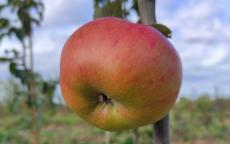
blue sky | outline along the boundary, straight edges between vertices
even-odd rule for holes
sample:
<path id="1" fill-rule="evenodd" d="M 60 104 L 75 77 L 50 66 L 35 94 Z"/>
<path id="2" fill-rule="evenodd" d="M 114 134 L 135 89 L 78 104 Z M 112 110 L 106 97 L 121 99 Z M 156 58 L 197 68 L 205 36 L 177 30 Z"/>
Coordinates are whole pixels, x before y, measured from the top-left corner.
<path id="1" fill-rule="evenodd" d="M 157 21 L 166 25 L 171 28 L 173 32 L 172 39 L 170 40 L 177 50 L 182 60 L 183 66 L 183 80 L 181 94 L 189 96 L 193 93 L 197 94 L 204 93 L 210 93 L 212 96 L 214 92 L 214 87 L 218 87 L 219 93 L 225 95 L 230 94 L 230 44 L 230 12 L 229 8 L 230 4 L 230 0 L 186 0 L 182 1 L 174 0 L 157 0 Z M 41 27 L 35 29 L 34 39 L 35 59 L 36 71 L 40 72 L 45 78 L 58 78 L 59 72 L 59 61 L 61 50 L 66 40 L 71 33 L 82 25 L 92 20 L 93 12 L 93 0 L 55 0 L 55 2 L 50 0 L 43 0 L 45 4 L 45 17 Z M 19 48 L 18 43 L 13 39 L 3 41 L 0 46 L 0 54 L 2 54 L 3 49 L 12 47 Z M 0 81 L 9 77 L 6 65 L 0 65 Z M 135 13 L 132 13 L 128 20 L 135 22 L 137 19 Z"/>

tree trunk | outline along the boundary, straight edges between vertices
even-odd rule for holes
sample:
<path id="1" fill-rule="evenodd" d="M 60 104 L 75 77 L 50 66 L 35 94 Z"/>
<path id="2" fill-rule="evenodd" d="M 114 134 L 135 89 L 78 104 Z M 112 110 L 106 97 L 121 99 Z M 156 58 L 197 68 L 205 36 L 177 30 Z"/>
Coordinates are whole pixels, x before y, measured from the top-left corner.
<path id="1" fill-rule="evenodd" d="M 105 139 L 105 144 L 110 144 L 110 137 L 111 133 L 109 131 L 105 131 L 104 134 L 105 134 L 104 139 L 105 137 L 104 141 Z"/>
<path id="2" fill-rule="evenodd" d="M 153 125 L 154 132 L 153 133 L 153 144 L 169 144 L 169 114 L 167 114 L 164 118 L 157 122 Z"/>
<path id="3" fill-rule="evenodd" d="M 32 124 L 32 130 L 33 142 L 31 143 L 35 144 L 39 144 L 39 130 L 37 126 L 37 116 L 38 112 L 37 114 L 36 103 L 36 94 L 35 90 L 34 73 L 34 68 L 33 63 L 34 65 L 33 58 L 33 49 L 32 38 L 32 34 L 30 34 L 28 38 L 29 40 L 29 58 L 30 74 L 29 87 L 28 92 L 29 90 L 29 96 L 31 99 L 32 104 L 31 108 L 32 108 L 31 112 Z"/>
<path id="4" fill-rule="evenodd" d="M 140 142 L 139 137 L 140 139 L 140 134 L 138 128 L 134 128 L 136 129 L 133 129 L 134 139 L 134 144 L 139 144 Z"/>

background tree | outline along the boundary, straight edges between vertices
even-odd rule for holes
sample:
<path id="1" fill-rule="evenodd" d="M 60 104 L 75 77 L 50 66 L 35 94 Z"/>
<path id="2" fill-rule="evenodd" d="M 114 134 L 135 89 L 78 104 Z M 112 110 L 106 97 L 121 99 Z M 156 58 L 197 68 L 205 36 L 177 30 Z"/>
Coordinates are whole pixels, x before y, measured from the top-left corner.
<path id="1" fill-rule="evenodd" d="M 38 100 L 36 94 L 36 80 L 39 76 L 34 72 L 34 68 L 33 45 L 33 30 L 34 26 L 39 26 L 42 20 L 43 15 L 44 7 L 43 3 L 39 0 L 7 0 L 7 2 L 0 5 L 0 12 L 1 16 L 0 21 L 0 41 L 7 37 L 13 36 L 20 42 L 21 46 L 20 50 L 11 49 L 5 51 L 6 56 L 0 58 L 0 62 L 5 62 L 9 63 L 9 69 L 10 73 L 20 80 L 25 88 L 26 94 L 26 103 L 31 114 L 33 140 L 33 144 L 39 143 L 39 120 L 38 122 L 39 116 L 39 105 Z M 3 17 L 3 11 L 9 11 L 12 13 L 8 13 Z"/>

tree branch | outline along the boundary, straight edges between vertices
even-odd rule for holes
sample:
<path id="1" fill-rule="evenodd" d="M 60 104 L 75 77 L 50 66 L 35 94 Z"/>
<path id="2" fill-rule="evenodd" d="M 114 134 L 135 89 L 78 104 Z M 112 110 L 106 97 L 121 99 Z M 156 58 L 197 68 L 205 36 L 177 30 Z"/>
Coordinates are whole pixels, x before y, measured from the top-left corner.
<path id="1" fill-rule="evenodd" d="M 156 23 L 155 5 L 156 1 L 157 0 L 138 0 L 138 7 L 140 15 L 141 21 L 144 24 L 148 25 Z"/>
<path id="2" fill-rule="evenodd" d="M 153 125 L 154 132 L 153 133 L 153 144 L 169 144 L 169 114 L 167 114 L 164 118 L 157 122 Z"/>
<path id="3" fill-rule="evenodd" d="M 138 7 L 140 14 L 141 21 L 143 24 L 150 25 L 156 23 L 156 8 L 155 10 L 156 4 L 156 0 L 138 0 Z M 153 132 L 153 144 L 169 144 L 169 115 L 167 114 L 166 116 L 154 124 L 153 127 L 154 131 Z"/>

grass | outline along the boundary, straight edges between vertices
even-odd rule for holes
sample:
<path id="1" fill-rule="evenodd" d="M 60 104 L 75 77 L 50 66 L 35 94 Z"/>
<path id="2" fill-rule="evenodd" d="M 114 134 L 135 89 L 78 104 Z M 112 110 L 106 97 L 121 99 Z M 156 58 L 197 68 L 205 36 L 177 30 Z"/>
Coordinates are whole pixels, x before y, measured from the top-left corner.
<path id="1" fill-rule="evenodd" d="M 179 144 L 207 144 L 205 143 L 214 144 L 228 144 L 230 140 L 230 99 L 222 99 L 212 100 L 207 97 L 203 97 L 194 101 L 183 98 L 176 104 L 170 114 L 170 130 L 172 143 Z M 42 114 L 40 136 L 40 143 L 43 144 L 100 144 L 104 143 L 105 135 L 104 131 L 101 130 L 90 125 L 80 118 L 74 113 L 63 107 L 64 108 L 57 108 L 55 113 L 47 110 L 48 109 L 42 110 Z M 30 118 L 29 115 L 22 110 L 17 113 L 8 113 L 0 114 L 0 144 L 31 144 Z M 132 130 L 121 132 L 115 132 L 111 133 L 111 144 L 134 144 L 133 139 L 134 135 Z M 152 130 L 152 126 L 150 125 L 139 128 L 140 136 L 140 144 L 151 144 Z"/>

